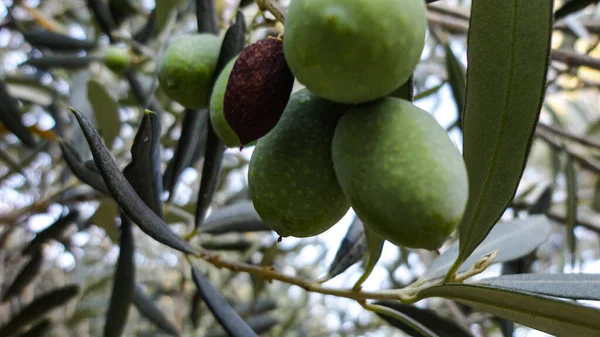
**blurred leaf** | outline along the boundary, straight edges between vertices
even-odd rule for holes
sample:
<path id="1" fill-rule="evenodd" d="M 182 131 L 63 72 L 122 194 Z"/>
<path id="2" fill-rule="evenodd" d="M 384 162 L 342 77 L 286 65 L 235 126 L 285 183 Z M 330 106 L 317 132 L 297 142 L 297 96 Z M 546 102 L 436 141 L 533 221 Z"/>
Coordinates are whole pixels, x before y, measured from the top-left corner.
<path id="1" fill-rule="evenodd" d="M 134 298 L 133 300 L 136 307 L 140 313 L 164 332 L 172 336 L 179 336 L 180 333 L 178 328 L 172 323 L 168 319 L 156 305 L 144 292 L 139 285 L 135 286 Z"/>
<path id="2" fill-rule="evenodd" d="M 261 267 L 266 268 L 271 268 L 274 263 L 279 250 L 278 243 L 276 242 L 269 247 L 263 251 L 263 255 L 260 264 Z M 265 288 L 265 283 L 271 280 L 267 280 L 257 275 L 252 274 L 250 277 L 253 284 L 252 290 L 253 292 L 253 300 L 256 301 L 260 294 Z"/>
<path id="3" fill-rule="evenodd" d="M 32 323 L 46 315 L 50 311 L 65 304 L 79 293 L 79 286 L 72 284 L 54 289 L 39 296 L 26 306 L 6 323 L 0 330 L 0 336 L 9 336 L 18 332 L 30 323 Z"/>
<path id="4" fill-rule="evenodd" d="M 564 336 L 592 337 L 600 335 L 600 322 L 597 318 L 600 314 L 600 310 L 571 302 L 514 290 L 507 290 L 485 285 L 451 284 L 436 286 L 425 289 L 419 293 L 419 298 L 440 297 L 454 300 L 474 308 L 553 335 Z"/>
<path id="5" fill-rule="evenodd" d="M 53 55 L 45 55 L 40 57 L 30 58 L 21 65 L 27 65 L 41 69 L 51 70 L 56 68 L 73 69 L 83 69 L 88 67 L 93 62 L 97 61 L 97 57 L 63 54 L 57 54 Z"/>
<path id="6" fill-rule="evenodd" d="M 440 316 L 433 311 L 419 308 L 413 305 L 402 304 L 401 302 L 393 301 L 378 301 L 373 304 L 384 306 L 404 314 L 432 330 L 435 333 L 440 337 L 472 337 L 471 333 L 461 327 L 450 320 Z M 378 313 L 376 314 L 393 326 L 411 336 L 424 336 L 405 323 L 393 317 Z"/>
<path id="7" fill-rule="evenodd" d="M 201 309 L 202 299 L 199 292 L 195 291 L 193 296 L 192 301 L 190 304 L 191 309 L 190 310 L 190 319 L 194 328 L 194 329 L 198 329 L 200 325 L 200 319 Z"/>
<path id="8" fill-rule="evenodd" d="M 589 300 L 600 301 L 600 293 L 597 291 L 600 284 L 600 274 L 588 274 L 538 273 L 506 275 L 495 277 L 487 278 L 477 281 L 478 284 L 490 285 L 496 288 L 526 292 L 530 292 L 542 295 L 572 299 L 577 300 Z"/>
<path id="9" fill-rule="evenodd" d="M 596 211 L 596 212 L 600 212 L 600 177 L 599 175 L 596 179 L 596 181 L 594 189 L 594 194 L 592 202 L 592 209 Z"/>
<path id="10" fill-rule="evenodd" d="M 132 0 L 109 0 L 109 9 L 112 16 L 116 24 L 119 25 L 125 20 L 130 17 L 134 14 L 138 13 L 138 9 Z"/>
<path id="11" fill-rule="evenodd" d="M 43 230 L 39 232 L 21 252 L 22 255 L 32 255 L 42 248 L 41 245 L 52 239 L 58 239 L 70 225 L 78 219 L 79 215 L 79 211 L 77 209 L 73 209 L 69 211 L 69 213 L 60 217 L 52 224 Z"/>
<path id="12" fill-rule="evenodd" d="M 103 333 L 103 337 L 120 337 L 123 333 L 126 324 L 130 306 L 134 298 L 135 278 L 134 253 L 135 249 L 131 221 L 124 214 L 121 218 L 119 253 L 119 257 L 117 262 L 111 295 L 106 317 Z"/>
<path id="13" fill-rule="evenodd" d="M 466 71 L 464 67 L 456 57 L 452 50 L 449 42 L 444 45 L 445 49 L 445 57 L 446 69 L 448 76 L 448 80 L 457 110 L 457 124 L 460 129 L 463 129 L 463 122 L 464 105 L 466 94 Z"/>
<path id="14" fill-rule="evenodd" d="M 181 0 L 155 0 L 155 11 L 156 15 L 155 24 L 155 29 L 156 33 L 162 32 L 169 20 L 169 18 L 181 3 Z"/>
<path id="15" fill-rule="evenodd" d="M 14 296 L 18 296 L 25 287 L 30 284 L 41 271 L 41 268 L 44 260 L 43 253 L 41 249 L 37 249 L 32 255 L 28 263 L 21 270 L 12 283 L 5 292 L 2 298 L 2 301 L 6 301 Z"/>
<path id="16" fill-rule="evenodd" d="M 549 219 L 543 215 L 532 215 L 524 219 L 516 219 L 498 223 L 485 239 L 462 265 L 457 271 L 460 272 L 467 270 L 484 255 L 493 251 L 500 250 L 494 262 L 499 263 L 509 261 L 523 256 L 531 252 L 549 238 L 551 230 L 551 224 Z M 447 272 L 458 255 L 459 251 L 459 245 L 456 241 L 442 254 L 434 260 L 422 277 L 424 280 L 442 277 Z"/>
<path id="17" fill-rule="evenodd" d="M 223 42 L 222 43 L 214 77 L 213 82 L 217 79 L 219 75 L 226 65 L 243 50 L 246 40 L 246 25 L 243 13 L 237 10 L 236 15 L 235 23 L 228 28 L 223 38 Z M 207 1 L 212 2 L 211 0 L 199 0 L 202 1 Z"/>
<path id="18" fill-rule="evenodd" d="M 264 333 L 268 331 L 276 325 L 279 324 L 279 320 L 276 318 L 268 314 L 263 314 L 265 315 L 261 315 L 250 317 L 246 322 L 252 329 L 256 334 L 260 334 Z M 206 333 L 205 337 L 230 337 L 227 333 L 221 329 L 216 329 L 214 330 L 210 330 Z"/>
<path id="19" fill-rule="evenodd" d="M 70 36 L 54 32 L 46 29 L 35 28 L 33 29 L 22 33 L 25 40 L 30 44 L 38 48 L 47 48 L 56 51 L 70 51 L 89 50 L 94 49 L 97 45 L 95 41 L 78 39 Z"/>
<path id="20" fill-rule="evenodd" d="M 64 140 L 60 140 L 59 143 L 64 159 L 71 171 L 77 178 L 103 194 L 110 195 L 110 193 L 101 175 L 100 174 L 89 169 L 82 161 L 82 159 L 77 151 L 71 143 Z"/>
<path id="21" fill-rule="evenodd" d="M 419 93 L 414 96 L 414 100 L 417 101 L 428 97 L 432 95 L 437 93 L 446 83 L 447 82 L 443 82 L 439 84 L 426 90 Z"/>
<path id="22" fill-rule="evenodd" d="M 366 252 L 367 246 L 363 225 L 359 218 L 355 216 L 353 221 L 347 231 L 339 246 L 333 261 L 330 266 L 326 276 L 319 281 L 321 282 L 325 282 L 333 278 L 347 270 L 350 267 L 361 260 Z"/>
<path id="23" fill-rule="evenodd" d="M 411 75 L 407 81 L 395 91 L 391 94 L 388 96 L 400 98 L 409 101 L 413 101 L 414 97 L 414 75 Z"/>
<path id="24" fill-rule="evenodd" d="M 4 81 L 0 78 L 0 102 L 3 102 L 0 105 L 0 122 L 24 144 L 31 148 L 35 147 L 37 143 L 33 135 L 27 127 L 21 122 L 21 114 L 18 102 L 9 92 L 8 88 Z"/>
<path id="25" fill-rule="evenodd" d="M 121 172 L 114 161 L 108 149 L 101 139 L 98 133 L 88 120 L 84 117 L 76 110 L 72 110 L 76 117 L 85 135 L 93 155 L 96 164 L 101 172 L 105 182 L 112 195 L 124 212 L 128 216 L 147 234 L 156 240 L 170 247 L 185 253 L 194 253 L 194 249 L 184 240 L 169 229 L 167 224 L 146 205 Z"/>
<path id="26" fill-rule="evenodd" d="M 102 135 L 104 142 L 109 149 L 112 148 L 114 141 L 119 135 L 121 127 L 121 122 L 119 114 L 119 108 L 118 104 L 112 96 L 107 91 L 104 87 L 104 85 L 96 80 L 90 80 L 87 85 L 88 85 L 87 92 L 90 103 L 94 111 L 94 115 L 97 122 L 98 131 Z"/>
<path id="27" fill-rule="evenodd" d="M 24 333 L 19 336 L 20 337 L 41 337 L 45 335 L 49 332 L 53 325 L 51 320 L 49 319 L 44 319 Z"/>
<path id="28" fill-rule="evenodd" d="M 529 209 L 529 215 L 545 214 L 550 207 L 552 203 L 553 188 L 550 184 L 550 186 L 546 187 L 540 195 L 536 201 Z"/>
<path id="29" fill-rule="evenodd" d="M 142 199 L 159 217 L 163 218 L 163 207 L 161 199 L 162 191 L 162 182 L 160 150 L 161 124 L 159 115 L 147 110 L 143 117 L 131 148 L 132 159 L 130 164 L 124 170 L 124 174 L 134 189 Z"/>
<path id="30" fill-rule="evenodd" d="M 234 240 L 223 240 L 221 239 L 205 240 L 200 243 L 202 247 L 208 250 L 235 251 L 242 252 L 246 251 L 255 244 L 253 241 L 246 239 L 238 238 Z"/>
<path id="31" fill-rule="evenodd" d="M 215 235 L 236 232 L 244 232 L 271 231 L 262 220 L 256 211 L 251 201 L 243 201 L 215 210 L 205 221 L 201 231 L 203 233 L 211 234 Z"/>
<path id="32" fill-rule="evenodd" d="M 575 169 L 573 161 L 570 155 L 567 155 L 565 165 L 565 173 L 567 189 L 566 212 L 566 226 L 568 247 L 571 255 L 571 264 L 574 268 L 576 257 L 576 242 L 575 229 L 577 222 L 577 181 Z"/>
<path id="33" fill-rule="evenodd" d="M 53 89 L 46 86 L 44 86 L 39 83 L 31 83 L 27 84 L 23 83 L 10 83 L 6 81 L 7 87 L 10 94 L 15 98 L 43 106 L 47 106 L 51 104 L 54 100 L 56 93 Z"/>
<path id="34" fill-rule="evenodd" d="M 546 76 L 549 60 L 551 30 L 552 26 L 552 2 L 544 0 L 516 0 L 512 1 L 485 1 L 472 3 L 468 43 L 469 61 L 464 120 L 464 155 L 469 175 L 469 201 L 463 218 L 459 226 L 460 253 L 448 276 L 464 262 L 485 238 L 501 216 L 514 197 L 525 166 L 544 95 Z"/>
<path id="35" fill-rule="evenodd" d="M 567 0 L 554 14 L 556 22 L 557 21 L 567 16 L 583 9 L 592 4 L 600 2 L 598 0 Z"/>
<path id="36" fill-rule="evenodd" d="M 257 335 L 247 323 L 236 313 L 223 296 L 211 283 L 208 279 L 200 270 L 195 267 L 192 267 L 192 277 L 197 287 L 200 294 L 215 318 L 220 324 L 230 337 L 258 337 Z"/>
<path id="37" fill-rule="evenodd" d="M 196 8 L 197 28 L 199 33 L 210 33 L 218 36 L 219 30 L 219 23 L 216 10 L 215 4 L 215 0 L 196 0 Z"/>
<path id="38" fill-rule="evenodd" d="M 108 5 L 104 0 L 86 0 L 89 9 L 102 31 L 109 36 L 111 36 L 112 31 L 117 28 L 117 25 L 113 18 Z"/>
<path id="39" fill-rule="evenodd" d="M 257 315 L 273 310 L 277 307 L 277 303 L 273 299 L 264 297 L 266 298 L 260 298 L 254 301 L 247 303 L 241 304 L 237 304 L 233 306 L 234 310 L 242 317 L 246 316 L 250 314 Z"/>
<path id="40" fill-rule="evenodd" d="M 364 271 L 358 281 L 354 284 L 353 289 L 355 290 L 359 290 L 361 286 L 367 279 L 375 268 L 376 264 L 380 258 L 383 248 L 385 241 L 385 239 L 369 229 L 369 228 L 363 226 L 366 240 L 367 252 L 367 259 L 365 264 Z"/>
<path id="41" fill-rule="evenodd" d="M 70 89 L 68 99 L 68 105 L 73 107 L 79 111 L 95 128 L 96 126 L 96 121 L 93 109 L 88 99 L 87 84 L 92 79 L 92 75 L 90 71 L 86 69 L 75 73 L 70 76 Z M 71 128 L 72 136 L 72 145 L 82 157 L 86 158 L 90 156 L 90 150 L 85 137 L 80 127 L 72 114 L 68 114 L 69 118 L 69 124 L 72 124 Z"/>

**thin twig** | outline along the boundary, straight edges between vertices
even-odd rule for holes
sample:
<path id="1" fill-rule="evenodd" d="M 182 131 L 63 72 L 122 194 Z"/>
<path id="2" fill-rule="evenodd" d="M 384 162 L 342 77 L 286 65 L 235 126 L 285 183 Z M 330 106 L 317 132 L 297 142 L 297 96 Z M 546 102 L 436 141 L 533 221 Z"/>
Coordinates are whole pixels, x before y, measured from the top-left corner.
<path id="1" fill-rule="evenodd" d="M 546 131 L 542 131 L 541 129 L 536 129 L 535 135 L 545 142 L 555 150 L 562 151 L 566 151 L 572 158 L 574 160 L 578 162 L 582 165 L 582 168 L 584 168 L 595 173 L 600 174 L 600 162 L 590 159 L 584 157 L 574 152 L 567 147 L 552 138 L 552 136 L 548 135 Z"/>

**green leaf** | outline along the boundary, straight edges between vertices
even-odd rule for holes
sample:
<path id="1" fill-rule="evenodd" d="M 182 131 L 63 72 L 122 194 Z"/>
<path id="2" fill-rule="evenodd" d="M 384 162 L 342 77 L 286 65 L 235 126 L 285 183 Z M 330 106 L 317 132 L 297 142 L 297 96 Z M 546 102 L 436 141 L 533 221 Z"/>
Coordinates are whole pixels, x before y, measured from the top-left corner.
<path id="1" fill-rule="evenodd" d="M 268 331 L 276 325 L 279 324 L 279 320 L 271 315 L 269 314 L 265 314 L 261 315 L 253 316 L 246 320 L 246 322 L 252 329 L 256 334 L 260 334 L 264 333 Z M 221 329 L 213 329 L 215 330 L 210 330 L 206 333 L 206 337 L 227 337 L 231 336 Z"/>
<path id="2" fill-rule="evenodd" d="M 347 270 L 350 267 L 361 260 L 364 256 L 367 250 L 367 243 L 363 225 L 359 218 L 355 216 L 355 217 L 339 246 L 335 256 L 329 267 L 327 274 L 318 282 L 325 282 L 333 278 Z"/>
<path id="3" fill-rule="evenodd" d="M 600 294 L 597 290 L 600 285 L 600 274 L 568 274 L 558 273 L 554 274 L 546 273 L 532 273 L 528 274 L 524 274 L 506 275 L 479 280 L 477 284 L 483 284 L 505 289 L 537 293 L 535 294 L 579 300 L 589 300 L 600 301 Z"/>
<path id="4" fill-rule="evenodd" d="M 238 238 L 231 240 L 216 239 L 208 240 L 203 240 L 200 244 L 202 247 L 208 250 L 231 251 L 244 252 L 251 248 L 251 247 L 255 245 L 255 242 L 244 238 Z"/>
<path id="5" fill-rule="evenodd" d="M 11 95 L 5 82 L 0 78 L 0 102 L 3 102 L 0 105 L 0 122 L 24 144 L 31 148 L 35 147 L 37 143 L 33 135 L 27 127 L 21 122 L 21 112 L 19 108 L 18 101 Z"/>
<path id="6" fill-rule="evenodd" d="M 573 159 L 567 154 L 565 165 L 565 174 L 567 189 L 566 212 L 566 226 L 568 247 L 571 255 L 571 264 L 573 268 L 576 260 L 576 242 L 575 229 L 577 222 L 577 180 Z"/>
<path id="7" fill-rule="evenodd" d="M 119 209 L 117 204 L 113 199 L 105 198 L 101 198 L 99 205 L 91 219 L 94 225 L 103 229 L 106 233 L 113 243 L 119 242 L 119 236 L 118 229 L 116 225 L 116 220 L 118 213 Z"/>
<path id="8" fill-rule="evenodd" d="M 60 217 L 52 224 L 43 230 L 36 234 L 33 240 L 22 250 L 21 255 L 33 255 L 40 249 L 43 244 L 52 239 L 58 239 L 70 225 L 78 219 L 79 215 L 79 211 L 77 209 L 73 209 L 69 211 L 69 213 Z"/>
<path id="9" fill-rule="evenodd" d="M 469 176 L 469 201 L 463 218 L 459 226 L 460 253 L 448 276 L 454 272 L 485 238 L 513 199 L 525 166 L 544 95 L 546 76 L 549 60 L 552 20 L 552 2 L 545 0 L 514 0 L 510 1 L 476 1 L 472 4 L 468 44 L 469 66 L 467 72 L 467 89 L 464 118 L 464 156 Z"/>
<path id="10" fill-rule="evenodd" d="M 81 157 L 73 145 L 69 142 L 61 139 L 58 143 L 61 149 L 63 156 L 63 158 L 74 175 L 80 180 L 100 192 L 106 195 L 111 195 L 102 177 L 99 173 L 89 169 L 82 160 Z"/>
<path id="11" fill-rule="evenodd" d="M 428 97 L 432 95 L 437 93 L 446 83 L 447 82 L 443 82 L 437 85 L 419 93 L 414 96 L 414 100 L 417 101 Z"/>
<path id="12" fill-rule="evenodd" d="M 117 25 L 114 20 L 111 13 L 109 8 L 108 3 L 103 0 L 86 0 L 87 4 L 96 21 L 104 33 L 110 37 L 113 30 L 117 28 Z"/>
<path id="13" fill-rule="evenodd" d="M 103 142 L 95 128 L 91 124 L 88 119 L 81 115 L 76 109 L 71 110 L 76 117 L 83 131 L 92 152 L 93 157 L 98 167 L 111 194 L 125 213 L 128 216 L 147 234 L 156 240 L 174 249 L 187 253 L 194 253 L 194 248 L 187 242 L 170 230 L 167 224 L 147 206 L 121 172 L 114 161 L 107 147 Z"/>
<path id="14" fill-rule="evenodd" d="M 95 56 L 64 55 L 60 54 L 53 55 L 45 55 L 40 57 L 30 58 L 21 64 L 23 65 L 27 65 L 41 69 L 48 70 L 57 68 L 70 69 L 70 70 L 77 69 L 83 69 L 88 67 L 92 63 L 98 60 Z"/>
<path id="15" fill-rule="evenodd" d="M 176 337 L 180 335 L 179 329 L 171 322 L 170 322 L 162 312 L 156 305 L 151 298 L 146 295 L 139 285 L 135 286 L 134 298 L 133 300 L 136 307 L 140 313 L 159 328 L 159 329 L 172 336 L 176 336 Z"/>
<path id="16" fill-rule="evenodd" d="M 170 18 L 173 13 L 182 2 L 178 0 L 155 0 L 155 10 L 156 14 L 155 27 L 155 33 L 161 33 L 166 26 Z"/>
<path id="17" fill-rule="evenodd" d="M 527 255 L 549 238 L 551 230 L 551 224 L 547 217 L 543 215 L 533 215 L 523 219 L 517 219 L 504 222 L 499 222 L 492 230 L 486 238 L 463 264 L 458 269 L 459 272 L 466 271 L 484 255 L 493 251 L 500 250 L 494 262 L 499 263 L 509 261 Z M 456 241 L 442 254 L 435 259 L 420 279 L 432 279 L 442 277 L 449 270 L 459 253 L 459 245 Z"/>
<path id="18" fill-rule="evenodd" d="M 65 304 L 79 293 L 79 286 L 74 284 L 54 289 L 41 295 L 36 298 L 18 313 L 0 329 L 0 336 L 9 336 L 20 331 L 22 329 L 29 324 L 41 318 L 52 310 Z"/>
<path id="19" fill-rule="evenodd" d="M 120 337 L 123 333 L 126 324 L 130 306 L 133 300 L 135 289 L 135 268 L 133 259 L 135 251 L 131 220 L 123 215 L 121 218 L 121 231 L 119 248 L 119 257 L 117 262 L 111 295 L 106 317 L 103 333 L 103 337 Z"/>
<path id="20" fill-rule="evenodd" d="M 30 44 L 38 48 L 47 48 L 53 51 L 65 51 L 76 52 L 82 50 L 89 50 L 94 49 L 97 45 L 95 41 L 78 39 L 70 36 L 39 28 L 35 28 L 29 31 L 22 32 L 24 39 Z"/>
<path id="21" fill-rule="evenodd" d="M 501 289 L 486 285 L 446 284 L 425 289 L 418 294 L 419 298 L 440 297 L 450 299 L 464 304 L 481 311 L 490 313 L 500 317 L 553 335 L 560 336 L 592 337 L 600 335 L 600 310 L 571 302 L 520 291 Z"/>
<path id="22" fill-rule="evenodd" d="M 216 210 L 205 219 L 201 232 L 214 235 L 236 232 L 245 233 L 243 232 L 271 231 L 262 220 L 256 211 L 251 201 L 242 201 Z"/>
<path id="23" fill-rule="evenodd" d="M 389 96 L 398 98 L 410 101 L 412 101 L 415 99 L 414 94 L 414 75 L 411 75 L 407 81 L 395 91 L 391 94 Z"/>
<path id="24" fill-rule="evenodd" d="M 592 209 L 597 212 L 600 212 L 600 177 L 599 175 L 596 179 L 596 181 L 594 189 L 594 194 L 592 202 Z"/>
<path id="25" fill-rule="evenodd" d="M 353 289 L 358 291 L 361 287 L 361 286 L 367 279 L 375 268 L 376 264 L 380 258 L 383 248 L 385 241 L 385 239 L 369 229 L 369 228 L 363 226 L 366 240 L 367 252 L 367 259 L 365 264 L 364 271 L 358 281 L 354 284 Z"/>
<path id="26" fill-rule="evenodd" d="M 467 331 L 450 320 L 440 316 L 433 311 L 419 308 L 413 305 L 409 305 L 394 301 L 378 301 L 373 304 L 384 306 L 404 314 L 432 330 L 435 333 L 440 337 L 472 337 L 471 333 Z M 378 313 L 376 314 L 393 326 L 411 336 L 424 336 L 403 322 L 391 316 Z"/>
<path id="27" fill-rule="evenodd" d="M 19 336 L 20 337 L 40 337 L 46 335 L 52 327 L 52 321 L 49 319 L 44 319 L 24 333 Z"/>
<path id="28" fill-rule="evenodd" d="M 212 285 L 210 281 L 200 270 L 195 267 L 192 267 L 192 278 L 197 287 L 200 294 L 209 309 L 213 314 L 213 315 L 230 337 L 259 337 L 246 322 L 233 309 L 222 294 Z"/>
<path id="29" fill-rule="evenodd" d="M 6 301 L 14 296 L 18 296 L 22 290 L 34 280 L 37 275 L 41 272 L 41 268 L 44 260 L 43 253 L 41 249 L 37 249 L 35 253 L 31 257 L 29 261 L 14 279 L 12 283 L 5 292 L 2 298 L 2 301 Z"/>
<path id="30" fill-rule="evenodd" d="M 216 8 L 215 0 L 196 0 L 196 8 L 197 28 L 199 33 L 211 33 L 218 36 L 219 30 L 219 24 L 217 15 Z"/>
<path id="31" fill-rule="evenodd" d="M 113 143 L 120 133 L 121 126 L 121 122 L 119 114 L 119 106 L 115 99 L 107 92 L 103 84 L 95 80 L 90 80 L 87 85 L 88 85 L 87 92 L 90 103 L 93 108 L 98 130 L 102 136 L 106 145 L 109 149 L 112 148 Z"/>
<path id="32" fill-rule="evenodd" d="M 144 115 L 131 147 L 132 161 L 124 170 L 124 174 L 134 189 L 142 199 L 159 217 L 163 218 L 163 207 L 161 199 L 162 189 L 162 180 L 160 150 L 161 124 L 158 114 L 147 110 Z"/>
<path id="33" fill-rule="evenodd" d="M 457 124 L 461 130 L 463 126 L 462 123 L 463 119 L 465 96 L 466 98 L 466 76 L 464 67 L 456 57 L 453 52 L 448 41 L 444 46 L 445 48 L 445 60 L 448 79 L 453 96 L 456 105 L 458 118 Z"/>
<path id="34" fill-rule="evenodd" d="M 555 20 L 559 20 L 567 16 L 583 9 L 592 4 L 600 2 L 598 0 L 567 0 L 555 13 Z"/>

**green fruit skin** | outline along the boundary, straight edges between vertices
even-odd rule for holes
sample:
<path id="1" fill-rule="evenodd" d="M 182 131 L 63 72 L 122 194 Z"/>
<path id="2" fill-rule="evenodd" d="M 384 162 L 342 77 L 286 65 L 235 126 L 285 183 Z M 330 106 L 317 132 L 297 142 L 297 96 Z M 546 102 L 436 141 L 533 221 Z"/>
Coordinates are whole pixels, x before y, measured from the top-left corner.
<path id="1" fill-rule="evenodd" d="M 236 134 L 230 126 L 225 118 L 223 111 L 224 111 L 224 98 L 227 86 L 227 83 L 231 72 L 237 58 L 235 56 L 223 69 L 215 82 L 210 101 L 210 119 L 214 130 L 217 135 L 226 146 L 230 148 L 241 148 L 241 142 Z M 254 141 L 244 146 L 251 146 L 256 144 L 256 141 Z"/>
<path id="2" fill-rule="evenodd" d="M 463 216 L 468 198 L 468 174 L 462 157 L 445 131 L 431 115 L 407 101 L 396 98 L 385 98 L 378 101 L 355 106 L 342 117 L 336 129 L 332 145 L 332 156 L 338 180 L 357 215 L 368 228 L 394 244 L 411 248 L 438 249 L 453 231 Z"/>
<path id="3" fill-rule="evenodd" d="M 118 46 L 108 46 L 104 52 L 103 61 L 105 65 L 115 73 L 121 73 L 125 71 L 131 64 L 132 58 L 127 48 L 122 47 Z"/>
<path id="4" fill-rule="evenodd" d="M 199 109 L 208 108 L 212 83 L 215 70 L 220 50 L 221 42 L 217 36 L 210 34 L 188 34 L 180 37 L 170 43 L 165 52 L 164 56 L 159 65 L 158 72 L 159 83 L 167 95 L 173 100 L 190 109 Z"/>
<path id="5" fill-rule="evenodd" d="M 293 94 L 278 124 L 266 135 L 258 140 L 250 162 L 248 176 L 250 195 L 256 210 L 264 222 L 280 236 L 307 237 L 321 234 L 338 222 L 348 211 L 349 205 L 337 181 L 331 156 L 331 144 L 336 124 L 343 113 L 349 106 L 332 102 L 318 97 L 303 88 Z"/>
<path id="6" fill-rule="evenodd" d="M 361 103 L 375 100 L 391 93 L 406 81 L 418 63 L 423 50 L 427 23 L 425 2 L 412 0 L 293 0 L 289 8 L 286 20 L 284 38 L 284 53 L 289 66 L 297 80 L 318 96 L 337 102 L 348 103 Z"/>

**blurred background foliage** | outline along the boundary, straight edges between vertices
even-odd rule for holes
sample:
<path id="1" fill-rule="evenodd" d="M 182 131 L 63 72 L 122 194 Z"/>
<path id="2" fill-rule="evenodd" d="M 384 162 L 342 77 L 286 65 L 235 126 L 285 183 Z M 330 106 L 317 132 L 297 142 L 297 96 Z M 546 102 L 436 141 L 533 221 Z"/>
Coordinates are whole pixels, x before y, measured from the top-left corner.
<path id="1" fill-rule="evenodd" d="M 31 282 L 0 303 L 0 325 L 44 292 L 69 284 L 79 284 L 80 292 L 65 305 L 51 312 L 51 325 L 45 336 L 101 336 L 118 253 L 119 217 L 117 204 L 78 180 L 66 164 L 56 137 L 70 140 L 82 160 L 91 160 L 89 148 L 68 107 L 72 105 L 93 121 L 122 169 L 131 159 L 130 149 L 145 107 L 159 112 L 162 124 L 161 155 L 163 172 L 172 172 L 165 179 L 165 220 L 180 236 L 193 228 L 196 197 L 203 163 L 203 131 L 181 140 L 184 108 L 168 99 L 154 79 L 155 68 L 169 39 L 183 33 L 196 31 L 195 1 L 108 0 L 116 29 L 109 39 L 89 8 L 95 1 L 75 0 L 3 1 L 0 5 L 0 70 L 9 93 L 18 100 L 23 122 L 35 136 L 36 144 L 29 147 L 0 124 L 0 289 L 3 295 L 23 268 L 31 264 Z M 493 265 L 484 275 L 530 271 L 599 272 L 600 152 L 600 12 L 593 5 L 556 21 L 547 94 L 529 161 L 516 198 L 504 216 L 506 220 L 527 213 L 545 213 L 556 222 L 550 239 L 528 257 L 502 265 Z M 402 332 L 351 300 L 319 295 L 279 282 L 269 282 L 247 274 L 218 269 L 206 264 L 205 271 L 241 315 L 263 336 L 405 336 Z M 221 336 L 225 335 L 198 296 L 181 256 L 135 229 L 136 295 L 154 303 L 164 318 L 138 308 L 130 311 L 124 336 Z M 430 5 L 428 13 L 430 24 L 422 60 L 415 72 L 415 103 L 433 114 L 448 131 L 460 149 L 462 137 L 457 119 L 463 106 L 469 1 L 444 0 Z M 279 245 L 275 233 L 264 231 L 200 234 L 199 245 L 240 261 L 272 267 L 284 273 L 312 280 L 325 275 L 353 217 L 350 212 L 338 225 L 320 236 L 300 240 L 286 237 Z M 364 289 L 381 289 L 404 286 L 421 275 L 434 257 L 432 252 L 399 248 L 386 243 L 382 259 Z M 220 184 L 209 213 L 248 200 L 246 175 L 252 147 L 243 150 L 231 149 L 225 152 Z M 475 336 L 510 336 L 503 323 L 449 300 L 430 299 L 419 302 L 418 307 L 435 308 L 438 314 L 469 330 Z M 239 5 L 248 23 L 248 42 L 283 33 L 284 27 L 250 1 L 217 0 L 216 5 L 222 37 Z M 109 45 L 124 47 L 133 60 L 125 71 L 109 69 L 102 59 Z M 81 41 L 80 47 L 50 48 L 34 32 L 40 29 L 65 34 Z M 59 223 L 60 229 L 43 242 L 39 265 L 21 252 L 37 234 Z M 361 273 L 360 263 L 353 266 L 326 284 L 349 288 Z M 193 158 L 175 168 L 172 159 L 182 141 L 194 142 Z M 545 336 L 517 325 L 515 336 Z M 569 1 L 556 1 L 556 9 Z M 284 9 L 290 1 L 280 1 Z"/>

